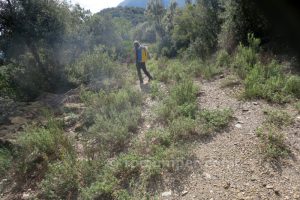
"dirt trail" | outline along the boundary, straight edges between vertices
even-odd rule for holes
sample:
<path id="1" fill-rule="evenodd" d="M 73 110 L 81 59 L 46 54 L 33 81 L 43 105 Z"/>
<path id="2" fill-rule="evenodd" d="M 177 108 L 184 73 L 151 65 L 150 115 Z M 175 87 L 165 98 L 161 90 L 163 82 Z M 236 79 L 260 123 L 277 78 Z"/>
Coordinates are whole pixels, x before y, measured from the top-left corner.
<path id="1" fill-rule="evenodd" d="M 262 125 L 265 117 L 263 113 L 264 109 L 272 109 L 272 107 L 263 101 L 253 102 L 246 102 L 240 101 L 232 96 L 232 88 L 221 88 L 222 79 L 211 82 L 197 82 L 202 88 L 202 94 L 199 98 L 199 104 L 201 108 L 212 109 L 216 109 L 231 108 L 234 112 L 235 119 L 228 130 L 213 137 L 206 143 L 197 143 L 194 148 L 193 152 L 202 165 L 201 173 L 192 173 L 186 182 L 185 189 L 188 193 L 184 196 L 173 197 L 172 199 L 183 199 L 187 200 L 194 199 L 202 199 L 217 200 L 222 199 L 226 200 L 231 199 L 300 199 L 300 153 L 294 141 L 296 138 L 299 142 L 299 135 L 295 134 L 299 129 L 299 121 L 286 131 L 288 141 L 291 145 L 291 149 L 295 157 L 286 159 L 283 162 L 272 165 L 262 160 L 262 156 L 259 154 L 258 139 L 255 134 L 256 128 Z M 294 111 L 288 106 L 290 114 L 295 115 Z"/>

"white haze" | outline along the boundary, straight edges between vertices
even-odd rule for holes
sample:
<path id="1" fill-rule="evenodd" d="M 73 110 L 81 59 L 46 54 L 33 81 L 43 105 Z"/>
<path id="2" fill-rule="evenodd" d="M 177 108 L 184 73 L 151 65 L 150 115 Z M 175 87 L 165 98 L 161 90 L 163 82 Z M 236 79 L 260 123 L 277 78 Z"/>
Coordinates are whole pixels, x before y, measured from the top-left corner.
<path id="1" fill-rule="evenodd" d="M 123 1 L 121 0 L 71 0 L 71 3 L 76 4 L 76 3 L 80 4 L 82 8 L 88 9 L 93 13 L 99 12 L 101 10 L 106 8 L 115 7 L 121 2 Z"/>

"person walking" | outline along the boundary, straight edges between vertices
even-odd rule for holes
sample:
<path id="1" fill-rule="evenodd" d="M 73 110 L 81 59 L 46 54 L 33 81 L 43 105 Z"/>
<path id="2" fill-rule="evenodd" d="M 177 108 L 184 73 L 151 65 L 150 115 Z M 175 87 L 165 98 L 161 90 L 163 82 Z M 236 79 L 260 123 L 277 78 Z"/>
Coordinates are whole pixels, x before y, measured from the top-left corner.
<path id="1" fill-rule="evenodd" d="M 139 41 L 134 41 L 134 47 L 136 63 L 137 71 L 140 82 L 140 84 L 143 84 L 143 78 L 141 70 L 143 70 L 143 71 L 148 78 L 150 83 L 150 81 L 154 79 L 148 71 L 146 67 L 146 62 L 149 58 L 149 54 L 145 46 L 140 45 Z"/>

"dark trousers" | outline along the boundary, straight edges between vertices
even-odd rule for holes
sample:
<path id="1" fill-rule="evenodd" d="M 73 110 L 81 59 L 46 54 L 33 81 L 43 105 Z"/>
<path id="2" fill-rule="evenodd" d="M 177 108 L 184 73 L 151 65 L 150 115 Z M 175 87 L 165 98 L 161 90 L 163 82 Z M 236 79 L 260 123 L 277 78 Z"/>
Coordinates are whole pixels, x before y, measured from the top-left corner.
<path id="1" fill-rule="evenodd" d="M 152 80 L 153 79 L 149 72 L 148 72 L 146 68 L 146 64 L 144 63 L 136 63 L 136 64 L 138 75 L 140 82 L 141 83 L 143 83 L 143 79 L 141 71 L 142 69 L 145 74 L 149 79 L 150 80 Z"/>

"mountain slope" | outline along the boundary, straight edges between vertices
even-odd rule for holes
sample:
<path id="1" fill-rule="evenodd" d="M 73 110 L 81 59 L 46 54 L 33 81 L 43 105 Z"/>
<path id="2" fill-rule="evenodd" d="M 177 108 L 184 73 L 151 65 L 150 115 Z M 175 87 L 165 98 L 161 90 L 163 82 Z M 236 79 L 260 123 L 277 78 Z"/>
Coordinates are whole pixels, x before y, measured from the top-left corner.
<path id="1" fill-rule="evenodd" d="M 128 7 L 139 7 L 146 8 L 148 0 L 125 0 L 119 4 L 119 6 Z M 185 4 L 185 0 L 177 0 L 177 1 L 179 5 L 179 6 L 183 6 Z M 169 4 L 170 4 L 171 0 L 163 0 L 163 2 L 166 8 Z"/>

